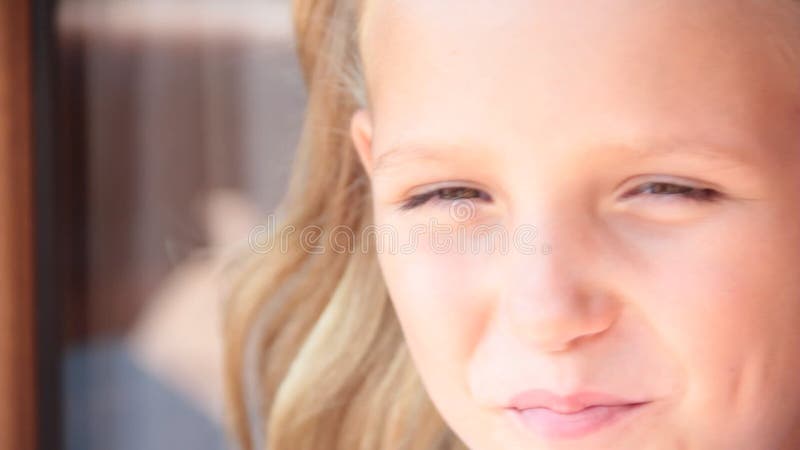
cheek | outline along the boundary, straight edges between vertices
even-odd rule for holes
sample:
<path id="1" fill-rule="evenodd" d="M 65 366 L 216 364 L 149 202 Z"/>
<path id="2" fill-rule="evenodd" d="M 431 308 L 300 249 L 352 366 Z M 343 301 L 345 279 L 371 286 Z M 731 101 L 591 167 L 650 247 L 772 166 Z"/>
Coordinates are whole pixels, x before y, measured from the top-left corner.
<path id="1" fill-rule="evenodd" d="M 514 448 L 504 444 L 506 437 L 487 438 L 488 430 L 503 430 L 498 417 L 481 413 L 472 399 L 466 375 L 471 358 L 484 333 L 487 322 L 491 316 L 491 281 L 486 272 L 487 262 L 485 257 L 466 254 L 442 254 L 422 245 L 413 252 L 405 255 L 378 255 L 382 271 L 409 349 L 429 398 L 451 426 L 458 426 L 461 438 L 472 448 Z M 469 441 L 470 437 L 475 438 L 475 430 L 485 430 L 477 435 L 484 441 Z"/>
<path id="2" fill-rule="evenodd" d="M 645 249 L 644 260 L 649 261 L 646 272 L 634 281 L 635 291 L 630 294 L 670 349 L 686 370 L 685 418 L 689 423 L 699 417 L 711 428 L 724 426 L 753 437 L 778 423 L 781 417 L 790 417 L 797 412 L 781 410 L 781 405 L 794 405 L 799 402 L 781 402 L 787 398 L 797 398 L 800 393 L 794 378 L 800 367 L 800 325 L 800 288 L 797 275 L 800 264 L 800 242 L 797 222 L 764 211 L 757 216 L 729 217 L 724 226 L 711 224 L 688 238 L 671 242 L 668 246 L 655 245 Z"/>
<path id="3" fill-rule="evenodd" d="M 434 355 L 436 361 L 456 361 L 466 357 L 480 336 L 483 323 L 487 317 L 486 305 L 487 285 L 484 274 L 485 267 L 476 256 L 452 254 L 440 254 L 421 248 L 408 255 L 380 255 L 379 260 L 394 305 L 413 353 L 422 356 L 427 353 Z"/>
<path id="4" fill-rule="evenodd" d="M 456 387 L 466 389 L 466 384 L 462 382 L 466 364 L 482 335 L 485 323 L 491 315 L 490 306 L 492 284 L 487 273 L 487 256 L 454 251 L 444 252 L 432 247 L 425 238 L 420 238 L 409 250 L 395 253 L 387 252 L 377 255 L 383 274 L 407 343 L 418 369 L 432 396 L 436 397 L 439 391 Z"/>

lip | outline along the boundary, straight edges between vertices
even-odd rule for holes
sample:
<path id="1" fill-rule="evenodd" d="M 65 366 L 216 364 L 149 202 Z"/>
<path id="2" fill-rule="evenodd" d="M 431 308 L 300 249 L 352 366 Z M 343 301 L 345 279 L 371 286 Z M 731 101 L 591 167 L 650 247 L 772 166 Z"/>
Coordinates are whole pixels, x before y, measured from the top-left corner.
<path id="1" fill-rule="evenodd" d="M 650 402 L 625 398 L 597 392 L 585 392 L 564 396 L 559 396 L 544 390 L 534 390 L 521 393 L 510 400 L 507 411 L 517 423 L 543 437 L 549 439 L 573 439 L 582 437 L 606 428 L 639 411 Z"/>

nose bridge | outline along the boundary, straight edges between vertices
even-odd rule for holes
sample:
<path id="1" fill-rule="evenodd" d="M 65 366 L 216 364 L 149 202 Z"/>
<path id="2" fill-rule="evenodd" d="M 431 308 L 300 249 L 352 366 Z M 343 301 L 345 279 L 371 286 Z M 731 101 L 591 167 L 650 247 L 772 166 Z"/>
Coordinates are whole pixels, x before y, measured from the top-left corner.
<path id="1" fill-rule="evenodd" d="M 606 285 L 607 281 L 597 270 L 598 248 L 591 242 L 597 237 L 592 234 L 591 225 L 579 218 L 559 217 L 552 213 L 547 220 L 538 220 L 536 224 L 539 247 L 548 251 L 524 252 L 515 249 L 506 256 L 502 269 L 505 273 L 504 284 L 499 302 L 505 322 L 515 336 L 544 351 L 558 351 L 566 349 L 579 340 L 601 333 L 612 325 L 616 317 L 618 306 Z"/>

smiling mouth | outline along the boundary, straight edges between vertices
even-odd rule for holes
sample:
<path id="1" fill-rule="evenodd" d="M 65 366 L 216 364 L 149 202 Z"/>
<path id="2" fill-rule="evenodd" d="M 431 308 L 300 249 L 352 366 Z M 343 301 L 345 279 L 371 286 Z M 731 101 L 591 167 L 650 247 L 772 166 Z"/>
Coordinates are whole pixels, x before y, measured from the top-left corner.
<path id="1" fill-rule="evenodd" d="M 618 422 L 637 413 L 651 402 L 611 405 L 596 405 L 588 406 L 580 410 L 567 413 L 561 413 L 545 407 L 538 407 L 521 409 L 508 407 L 507 412 L 517 424 L 522 426 L 526 431 L 532 431 L 539 436 L 548 439 L 576 439 L 593 433 L 609 427 Z"/>

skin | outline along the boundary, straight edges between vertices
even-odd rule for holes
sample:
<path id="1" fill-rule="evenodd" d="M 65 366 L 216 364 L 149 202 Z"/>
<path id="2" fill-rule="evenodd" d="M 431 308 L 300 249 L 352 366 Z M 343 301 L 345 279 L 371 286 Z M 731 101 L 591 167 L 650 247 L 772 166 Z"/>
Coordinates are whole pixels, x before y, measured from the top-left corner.
<path id="1" fill-rule="evenodd" d="M 371 180 L 375 224 L 390 226 L 413 251 L 379 252 L 379 262 L 408 345 L 427 391 L 447 423 L 472 450 L 532 449 L 800 449 L 796 427 L 800 416 L 800 202 L 800 96 L 796 4 L 778 1 L 511 0 L 463 2 L 456 0 L 375 0 L 367 7 L 361 44 L 370 104 L 352 117 L 351 137 Z M 637 414 L 582 438 L 556 440 L 521 428 L 504 414 L 511 395 L 530 389 L 546 389 L 561 395 L 581 390 L 600 391 L 651 402 Z M 508 252 L 438 248 L 432 241 L 432 222 L 447 229 L 437 236 L 455 238 L 457 228 L 467 232 L 467 244 L 486 241 L 469 233 L 481 226 L 500 226 L 511 234 L 522 226 L 535 226 L 535 253 L 512 243 Z M 721 193 L 714 202 L 639 189 L 648 182 L 667 182 Z M 406 210 L 401 207 L 415 194 L 442 187 L 465 186 L 468 194 L 434 199 Z M 469 213 L 454 214 L 453 204 Z"/>

